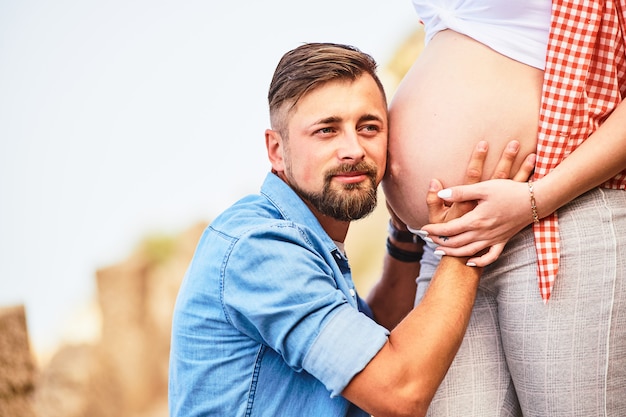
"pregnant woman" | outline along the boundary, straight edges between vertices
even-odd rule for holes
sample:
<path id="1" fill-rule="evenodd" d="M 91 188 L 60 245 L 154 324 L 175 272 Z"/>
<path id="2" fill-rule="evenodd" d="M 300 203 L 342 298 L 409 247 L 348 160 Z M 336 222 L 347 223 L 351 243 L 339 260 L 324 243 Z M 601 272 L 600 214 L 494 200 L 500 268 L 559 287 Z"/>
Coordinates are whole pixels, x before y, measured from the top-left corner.
<path id="1" fill-rule="evenodd" d="M 418 284 L 418 302 L 438 261 L 437 254 L 467 256 L 482 252 L 469 260 L 473 265 L 486 266 L 469 328 L 462 346 L 428 413 L 433 416 L 626 416 L 626 134 L 626 26 L 626 0 L 604 1 L 412 0 L 418 15 L 424 25 L 426 46 L 402 82 L 390 105 L 390 158 L 383 186 L 389 205 L 412 230 L 421 230 L 433 242 L 424 256 Z M 486 140 L 491 148 L 484 170 L 489 173 L 506 143 L 517 139 L 522 154 L 537 151 L 537 162 L 532 181 L 489 180 L 471 186 L 460 186 L 468 156 L 477 140 Z M 439 178 L 448 189 L 440 195 L 450 201 L 477 200 L 477 208 L 459 219 L 443 224 L 427 225 L 426 194 L 430 178 Z"/>

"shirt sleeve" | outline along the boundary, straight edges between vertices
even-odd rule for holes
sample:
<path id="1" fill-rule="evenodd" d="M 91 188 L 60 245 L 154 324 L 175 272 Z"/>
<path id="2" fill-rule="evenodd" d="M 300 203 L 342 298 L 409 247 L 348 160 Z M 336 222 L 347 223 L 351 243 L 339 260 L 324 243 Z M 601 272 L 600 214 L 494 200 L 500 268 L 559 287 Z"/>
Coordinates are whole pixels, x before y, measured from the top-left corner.
<path id="1" fill-rule="evenodd" d="M 270 347 L 282 356 L 286 363 L 296 371 L 305 370 L 321 381 L 333 395 L 339 395 L 354 376 L 361 371 L 386 342 L 388 331 L 361 312 L 348 302 L 347 295 L 338 289 L 337 280 L 345 280 L 330 253 L 313 249 L 324 245 L 313 243 L 312 238 L 297 227 L 281 225 L 254 231 L 235 243 L 223 271 L 222 284 L 222 301 L 227 319 L 240 331 L 253 339 Z"/>
<path id="2" fill-rule="evenodd" d="M 331 392 L 331 396 L 336 396 L 340 394 L 356 374 L 362 370 L 380 350 L 387 341 L 388 331 L 363 314 L 357 312 L 350 306 L 346 304 L 340 310 L 321 331 L 305 358 L 304 367 L 325 384 L 326 388 Z"/>

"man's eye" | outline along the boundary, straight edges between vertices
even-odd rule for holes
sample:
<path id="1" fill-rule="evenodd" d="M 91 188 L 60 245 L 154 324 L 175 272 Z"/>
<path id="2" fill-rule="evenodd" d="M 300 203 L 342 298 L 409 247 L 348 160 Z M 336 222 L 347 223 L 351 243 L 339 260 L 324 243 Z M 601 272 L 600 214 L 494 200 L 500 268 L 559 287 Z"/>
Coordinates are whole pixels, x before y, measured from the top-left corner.
<path id="1" fill-rule="evenodd" d="M 318 132 L 322 134 L 330 134 L 334 132 L 334 129 L 330 127 L 325 127 L 318 130 Z"/>
<path id="2" fill-rule="evenodd" d="M 367 125 L 363 127 L 362 130 L 373 132 L 377 132 L 379 131 L 379 127 L 375 125 Z"/>

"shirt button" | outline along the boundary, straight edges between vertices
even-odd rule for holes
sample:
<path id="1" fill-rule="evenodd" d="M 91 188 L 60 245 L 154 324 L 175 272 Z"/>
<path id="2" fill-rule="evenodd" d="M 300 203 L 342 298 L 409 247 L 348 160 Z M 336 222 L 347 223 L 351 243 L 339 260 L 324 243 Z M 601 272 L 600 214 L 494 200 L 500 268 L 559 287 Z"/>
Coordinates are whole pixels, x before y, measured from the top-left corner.
<path id="1" fill-rule="evenodd" d="M 355 290 L 351 288 L 349 291 L 352 297 L 355 298 L 356 296 L 356 292 Z"/>

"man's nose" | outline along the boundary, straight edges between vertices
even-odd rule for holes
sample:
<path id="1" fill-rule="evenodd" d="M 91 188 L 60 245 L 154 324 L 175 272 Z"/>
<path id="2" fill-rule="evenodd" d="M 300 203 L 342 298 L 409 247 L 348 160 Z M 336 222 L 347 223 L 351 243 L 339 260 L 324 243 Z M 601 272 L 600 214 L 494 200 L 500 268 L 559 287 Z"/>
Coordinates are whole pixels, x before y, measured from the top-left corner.
<path id="1" fill-rule="evenodd" d="M 340 146 L 338 150 L 338 156 L 340 160 L 362 160 L 365 156 L 365 150 L 361 143 L 361 139 L 356 131 L 346 131 L 341 139 Z"/>

